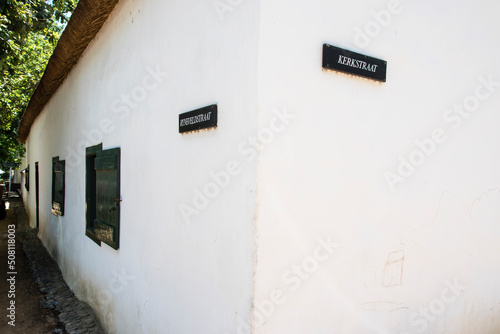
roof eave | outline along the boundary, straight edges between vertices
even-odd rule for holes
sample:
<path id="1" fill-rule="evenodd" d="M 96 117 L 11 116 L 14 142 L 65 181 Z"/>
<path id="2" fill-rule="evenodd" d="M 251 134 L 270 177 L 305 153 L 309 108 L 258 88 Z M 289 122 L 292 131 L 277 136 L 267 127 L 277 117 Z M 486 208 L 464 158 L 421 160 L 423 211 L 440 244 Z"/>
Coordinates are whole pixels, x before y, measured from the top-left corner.
<path id="1" fill-rule="evenodd" d="M 80 0 L 56 46 L 52 55 L 48 62 L 44 73 L 34 92 L 24 113 L 19 127 L 18 140 L 21 142 L 25 142 L 29 134 L 31 127 L 46 105 L 72 69 L 76 64 L 86 48 L 95 37 L 113 10 L 119 0 Z"/>

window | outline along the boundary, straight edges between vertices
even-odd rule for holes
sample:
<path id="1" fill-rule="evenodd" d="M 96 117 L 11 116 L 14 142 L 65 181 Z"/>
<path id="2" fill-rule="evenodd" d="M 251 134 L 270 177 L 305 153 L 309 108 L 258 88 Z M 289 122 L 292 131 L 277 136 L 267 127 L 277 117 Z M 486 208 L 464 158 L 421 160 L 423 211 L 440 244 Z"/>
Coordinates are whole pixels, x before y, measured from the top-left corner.
<path id="1" fill-rule="evenodd" d="M 86 235 L 99 245 L 103 242 L 115 249 L 119 248 L 120 195 L 120 148 L 115 148 L 106 150 L 102 150 L 102 144 L 86 148 Z"/>
<path id="2" fill-rule="evenodd" d="M 29 191 L 29 166 L 26 166 L 28 167 L 24 170 L 25 182 L 25 187 L 26 191 Z"/>
<path id="3" fill-rule="evenodd" d="M 59 160 L 59 157 L 54 157 L 52 163 L 52 207 L 51 211 L 54 215 L 63 216 L 64 214 L 65 185 L 65 160 Z"/>

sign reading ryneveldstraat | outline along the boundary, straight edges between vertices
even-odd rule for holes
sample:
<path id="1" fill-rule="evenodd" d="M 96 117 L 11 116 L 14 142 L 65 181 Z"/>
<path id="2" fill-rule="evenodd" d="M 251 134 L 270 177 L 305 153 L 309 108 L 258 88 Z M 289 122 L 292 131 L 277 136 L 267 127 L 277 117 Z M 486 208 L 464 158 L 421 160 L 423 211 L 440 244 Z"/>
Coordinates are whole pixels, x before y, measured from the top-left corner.
<path id="1" fill-rule="evenodd" d="M 179 133 L 181 133 L 193 131 L 210 128 L 217 127 L 218 114 L 217 113 L 218 109 L 216 104 L 181 114 L 179 116 Z"/>
<path id="2" fill-rule="evenodd" d="M 355 75 L 383 82 L 386 82 L 387 63 L 386 61 L 364 55 L 330 45 L 324 43 L 323 48 L 323 68 L 338 71 Z"/>

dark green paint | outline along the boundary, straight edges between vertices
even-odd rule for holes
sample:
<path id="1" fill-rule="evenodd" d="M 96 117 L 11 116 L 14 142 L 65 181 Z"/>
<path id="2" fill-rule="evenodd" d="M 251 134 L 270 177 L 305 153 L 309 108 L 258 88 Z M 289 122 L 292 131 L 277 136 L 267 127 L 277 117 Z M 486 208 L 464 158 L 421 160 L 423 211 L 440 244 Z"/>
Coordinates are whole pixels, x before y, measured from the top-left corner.
<path id="1" fill-rule="evenodd" d="M 106 150 L 102 150 L 102 144 L 87 148 L 86 171 L 87 226 L 87 235 L 95 241 L 104 242 L 115 249 L 119 249 L 120 193 L 120 148 L 115 148 Z"/>

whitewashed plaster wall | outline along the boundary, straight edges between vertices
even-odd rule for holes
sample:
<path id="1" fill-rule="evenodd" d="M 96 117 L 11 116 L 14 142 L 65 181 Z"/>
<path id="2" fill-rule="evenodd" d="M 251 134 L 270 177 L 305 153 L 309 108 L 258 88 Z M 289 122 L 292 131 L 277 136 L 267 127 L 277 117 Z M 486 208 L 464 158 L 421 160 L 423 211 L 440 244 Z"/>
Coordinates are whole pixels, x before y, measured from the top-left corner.
<path id="1" fill-rule="evenodd" d="M 251 309 L 254 254 L 254 212 L 256 181 L 256 160 L 237 167 L 239 174 L 203 209 L 185 219 L 179 208 L 183 204 L 192 206 L 196 191 L 212 182 L 211 174 L 224 170 L 229 162 L 239 158 L 237 151 L 241 138 L 257 131 L 257 77 L 259 18 L 259 2 L 242 4 L 242 15 L 222 19 L 210 1 L 121 1 L 97 36 L 33 125 L 27 143 L 32 186 L 26 200 L 31 226 L 35 225 L 34 163 L 40 162 L 40 237 L 60 266 L 66 280 L 76 295 L 93 305 L 108 333 L 221 333 L 235 328 L 239 317 L 248 318 Z M 121 147 L 121 218 L 120 249 L 116 251 L 103 244 L 101 248 L 85 235 L 85 177 L 84 148 L 102 142 L 104 149 Z M 178 133 L 178 114 L 216 103 L 219 109 L 219 127 L 215 130 L 183 135 Z M 66 192 L 65 215 L 59 218 L 51 214 L 51 161 L 55 155 L 66 161 Z"/>
<path id="2" fill-rule="evenodd" d="M 269 127 L 272 107 L 285 108 L 296 117 L 262 152 L 259 158 L 257 231 L 258 250 L 253 321 L 254 333 L 316 333 L 497 333 L 500 329 L 499 247 L 500 191 L 500 117 L 498 110 L 500 103 L 500 34 L 497 15 L 499 5 L 493 1 L 308 1 L 276 1 L 262 2 L 259 84 L 260 130 Z M 388 61 L 387 82 L 381 83 L 321 69 L 322 43 L 327 43 Z M 400 157 L 415 164 L 402 163 Z"/>
<path id="3" fill-rule="evenodd" d="M 499 189 L 498 122 L 499 38 L 493 1 L 465 2 L 324 1 L 294 2 L 277 0 L 262 2 L 220 1 L 227 6 L 213 7 L 218 2 L 122 2 L 34 125 L 28 141 L 28 162 L 41 162 L 41 238 L 58 261 L 73 291 L 95 306 L 110 333 L 414 333 L 421 329 L 434 333 L 495 333 L 499 327 L 498 253 Z M 102 141 L 104 148 L 122 147 L 121 249 L 117 252 L 104 245 L 100 248 L 85 236 L 84 172 L 81 148 Z M 321 69 L 321 50 L 324 42 L 389 61 L 386 84 Z M 201 190 L 213 180 L 210 175 L 224 170 L 235 160 L 241 169 L 208 205 L 185 221 L 178 205 L 191 203 L 196 189 Z M 177 133 L 177 114 L 213 103 L 219 104 L 219 129 L 185 136 Z M 66 215 L 58 218 L 50 214 L 50 162 L 58 154 L 72 170 L 66 174 Z M 123 95 L 133 94 L 155 68 L 170 74 L 134 108 L 120 101 Z M 32 225 L 34 221 L 34 194 L 32 185 L 27 200 Z M 260 137 L 260 155 L 253 149 L 256 134 Z M 113 288 L 118 275 L 128 284 Z M 472 112 L 455 112 L 464 102 Z M 367 30 L 370 36 L 362 38 L 357 29 Z M 419 162 L 412 167 L 401 160 Z"/>

